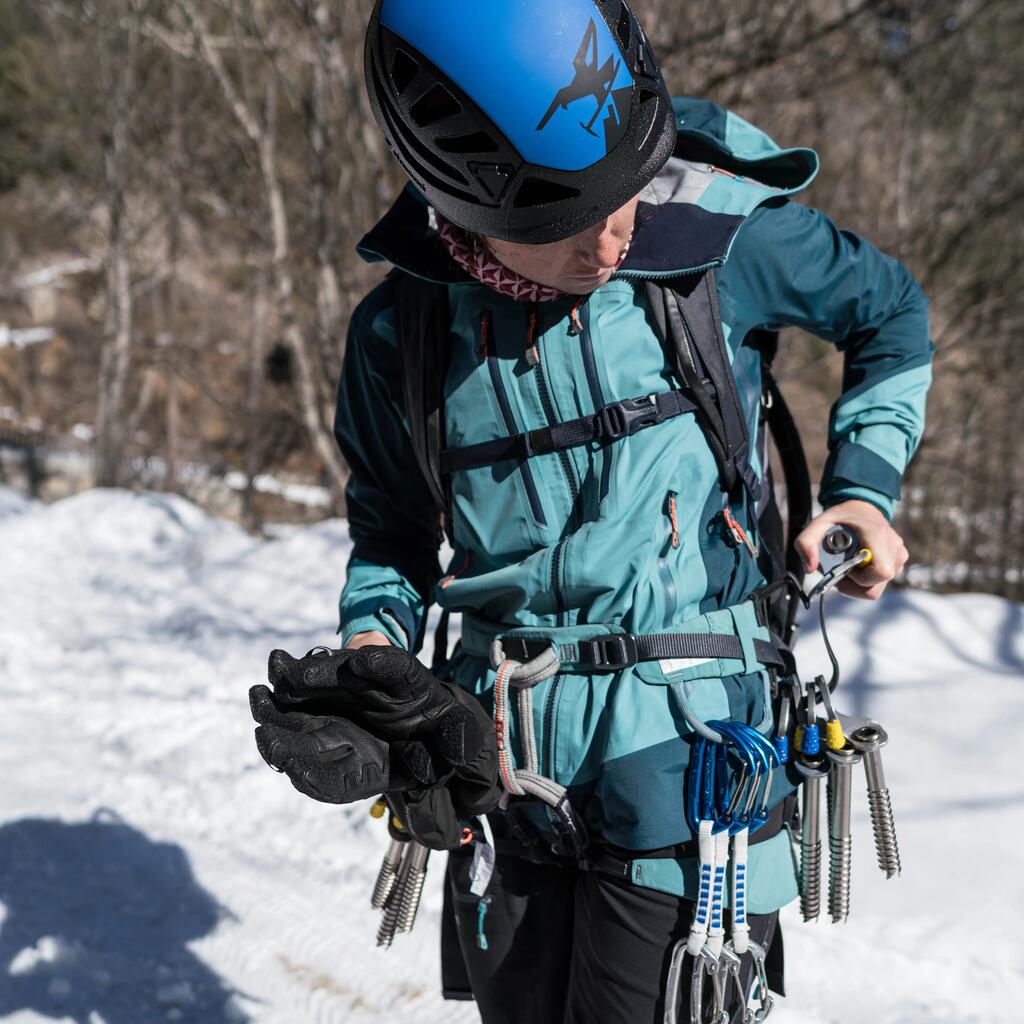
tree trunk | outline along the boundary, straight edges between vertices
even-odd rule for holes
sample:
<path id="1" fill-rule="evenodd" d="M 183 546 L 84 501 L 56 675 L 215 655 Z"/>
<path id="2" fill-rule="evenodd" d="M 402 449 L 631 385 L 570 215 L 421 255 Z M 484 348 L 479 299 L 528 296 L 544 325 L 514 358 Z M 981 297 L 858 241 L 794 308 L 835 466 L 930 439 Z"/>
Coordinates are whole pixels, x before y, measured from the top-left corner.
<path id="1" fill-rule="evenodd" d="M 125 28 L 112 28 L 112 37 L 105 48 L 113 77 L 109 132 L 104 144 L 105 178 L 109 218 L 107 267 L 106 328 L 101 357 L 96 430 L 96 483 L 101 486 L 117 486 L 121 483 L 126 440 L 123 421 L 125 393 L 131 358 L 133 315 L 126 202 L 130 154 L 128 134 L 132 109 L 137 35 L 134 23 Z"/>
<path id="2" fill-rule="evenodd" d="M 249 369 L 246 444 L 246 487 L 243 498 L 243 515 L 246 528 L 253 533 L 259 532 L 262 525 L 255 506 L 255 480 L 262 468 L 265 439 L 261 434 L 263 419 L 262 390 L 267 310 L 266 291 L 266 272 L 259 267 L 254 278 L 249 337 Z"/>

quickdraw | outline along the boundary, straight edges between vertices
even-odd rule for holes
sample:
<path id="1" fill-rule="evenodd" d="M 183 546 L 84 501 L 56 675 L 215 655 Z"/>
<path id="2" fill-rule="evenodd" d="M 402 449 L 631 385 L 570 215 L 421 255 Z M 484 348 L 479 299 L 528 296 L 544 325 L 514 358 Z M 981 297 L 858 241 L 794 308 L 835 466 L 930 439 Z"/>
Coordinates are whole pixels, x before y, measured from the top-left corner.
<path id="1" fill-rule="evenodd" d="M 791 760 L 804 781 L 801 853 L 801 908 L 805 921 L 819 916 L 821 859 L 819 795 L 821 779 L 827 779 L 829 798 L 828 823 L 830 858 L 829 905 L 832 920 L 844 920 L 849 907 L 850 849 L 850 782 L 853 766 L 863 758 L 868 768 L 868 791 L 880 868 L 890 877 L 900 871 L 899 853 L 879 753 L 888 736 L 877 723 L 853 721 L 838 713 L 832 699 L 839 682 L 839 666 L 827 635 L 824 596 L 857 569 L 871 563 L 872 555 L 848 528 L 838 527 L 825 538 L 826 553 L 846 557 L 828 570 L 807 594 L 793 575 L 763 591 L 766 597 L 779 586 L 789 587 L 807 609 L 817 597 L 822 636 L 832 669 L 831 679 L 820 675 L 804 685 L 794 671 L 781 684 L 783 695 L 771 740 L 750 726 L 737 722 L 701 721 L 682 709 L 696 735 L 687 776 L 685 814 L 692 833 L 698 837 L 699 884 L 691 932 L 673 950 L 666 989 L 665 1024 L 676 1024 L 686 956 L 692 959 L 689 1008 L 690 1024 L 727 1024 L 735 1007 L 742 1006 L 742 1024 L 763 1024 L 775 1005 L 768 986 L 765 949 L 751 939 L 747 913 L 748 896 L 747 855 L 750 835 L 767 820 L 774 771 Z M 731 842 L 732 935 L 726 943 L 722 923 L 725 878 Z M 756 1008 L 749 1007 L 742 969 L 745 955 L 752 959 Z"/>

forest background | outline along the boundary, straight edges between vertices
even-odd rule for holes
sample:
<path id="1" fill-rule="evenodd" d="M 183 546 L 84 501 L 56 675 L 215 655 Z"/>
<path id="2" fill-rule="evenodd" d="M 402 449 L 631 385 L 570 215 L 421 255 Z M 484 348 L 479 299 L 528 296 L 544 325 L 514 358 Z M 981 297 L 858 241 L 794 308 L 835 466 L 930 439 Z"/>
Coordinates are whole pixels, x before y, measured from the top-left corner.
<path id="1" fill-rule="evenodd" d="M 354 245 L 393 200 L 404 180 L 372 121 L 362 82 L 362 38 L 373 0 L 0 0 L 0 477 L 53 499 L 95 484 L 178 491 L 259 531 L 267 522 L 310 520 L 344 512 L 345 467 L 330 430 L 349 314 L 383 272 L 358 260 Z M 765 129 L 781 144 L 814 146 L 824 170 L 803 199 L 906 263 L 929 293 L 937 354 L 926 436 L 907 478 L 898 523 L 917 564 L 913 582 L 1024 599 L 1024 461 L 1016 455 L 1024 430 L 1024 180 L 1018 170 L 1024 153 L 1024 5 L 1017 0 L 735 0 L 731 3 L 634 0 L 674 94 L 709 97 Z M 778 375 L 800 422 L 815 477 L 824 463 L 827 416 L 841 382 L 842 359 L 824 342 L 789 330 L 782 341 Z"/>

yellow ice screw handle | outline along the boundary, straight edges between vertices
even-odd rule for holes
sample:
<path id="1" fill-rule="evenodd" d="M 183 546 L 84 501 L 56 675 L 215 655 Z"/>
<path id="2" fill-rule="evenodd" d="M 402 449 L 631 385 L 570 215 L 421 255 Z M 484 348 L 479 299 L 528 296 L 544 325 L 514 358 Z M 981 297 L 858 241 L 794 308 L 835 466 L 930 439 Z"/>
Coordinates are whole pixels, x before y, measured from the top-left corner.
<path id="1" fill-rule="evenodd" d="M 387 803 L 383 798 L 379 798 L 371 807 L 369 812 L 371 817 L 376 820 L 380 820 L 386 815 L 388 807 Z"/>
<path id="2" fill-rule="evenodd" d="M 844 748 L 846 744 L 846 738 L 840 721 L 837 719 L 826 722 L 825 731 L 825 741 L 828 749 L 836 751 Z"/>

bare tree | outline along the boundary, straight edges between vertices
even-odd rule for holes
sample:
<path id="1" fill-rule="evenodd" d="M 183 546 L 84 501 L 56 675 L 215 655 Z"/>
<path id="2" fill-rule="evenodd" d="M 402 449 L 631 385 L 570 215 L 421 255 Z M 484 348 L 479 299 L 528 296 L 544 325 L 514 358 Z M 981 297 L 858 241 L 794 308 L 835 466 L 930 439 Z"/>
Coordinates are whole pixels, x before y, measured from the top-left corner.
<path id="1" fill-rule="evenodd" d="M 133 307 L 126 203 L 131 165 L 130 124 L 133 113 L 138 36 L 137 24 L 132 5 L 122 5 L 119 11 L 124 16 L 113 24 L 103 22 L 99 30 L 101 77 L 104 93 L 110 98 L 107 105 L 108 125 L 104 140 L 104 159 L 108 225 L 106 324 L 101 358 L 96 421 L 96 479 L 101 486 L 116 486 L 120 481 L 125 442 L 124 403 L 132 350 Z"/>

